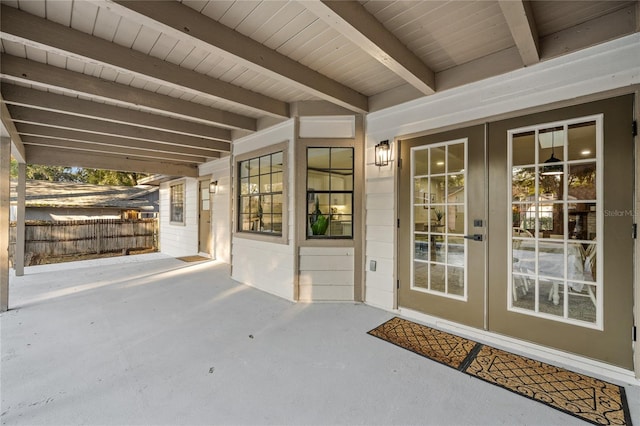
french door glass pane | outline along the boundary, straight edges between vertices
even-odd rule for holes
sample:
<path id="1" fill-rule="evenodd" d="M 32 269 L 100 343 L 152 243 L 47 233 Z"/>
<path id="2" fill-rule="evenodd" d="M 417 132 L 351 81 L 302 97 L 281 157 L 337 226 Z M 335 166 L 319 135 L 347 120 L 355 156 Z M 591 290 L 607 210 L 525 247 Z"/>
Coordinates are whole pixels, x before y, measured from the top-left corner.
<path id="1" fill-rule="evenodd" d="M 509 143 L 511 179 L 510 186 L 511 209 L 510 222 L 512 232 L 510 258 L 509 308 L 521 312 L 588 326 L 599 326 L 598 321 L 601 317 L 602 303 L 596 297 L 602 284 L 598 277 L 598 219 L 601 215 L 598 188 L 600 175 L 598 154 L 599 150 L 597 135 L 602 132 L 602 123 L 598 120 L 573 121 L 513 131 L 510 135 Z"/>
<path id="2" fill-rule="evenodd" d="M 466 217 L 465 210 L 466 202 L 465 179 L 466 157 L 466 143 L 457 141 L 433 146 L 425 146 L 412 150 L 413 192 L 413 257 L 414 261 L 413 280 L 413 287 L 457 298 L 464 298 L 466 294 L 465 259 L 466 240 L 462 237 L 466 232 Z"/>

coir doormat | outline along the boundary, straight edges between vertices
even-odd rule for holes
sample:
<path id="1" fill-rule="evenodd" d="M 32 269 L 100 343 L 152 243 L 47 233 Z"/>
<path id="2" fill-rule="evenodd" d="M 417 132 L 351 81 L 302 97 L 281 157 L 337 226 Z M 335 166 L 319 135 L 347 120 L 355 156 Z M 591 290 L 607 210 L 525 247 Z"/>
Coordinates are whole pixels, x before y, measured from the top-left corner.
<path id="1" fill-rule="evenodd" d="M 367 332 L 369 334 L 478 378 L 549 406 L 594 424 L 603 425 L 632 425 L 627 403 L 624 388 L 610 383 L 491 347 L 457 336 L 396 317 Z"/>
<path id="2" fill-rule="evenodd" d="M 177 257 L 176 259 L 186 262 L 196 262 L 212 260 L 210 258 L 202 256 L 196 255 L 191 256 Z"/>

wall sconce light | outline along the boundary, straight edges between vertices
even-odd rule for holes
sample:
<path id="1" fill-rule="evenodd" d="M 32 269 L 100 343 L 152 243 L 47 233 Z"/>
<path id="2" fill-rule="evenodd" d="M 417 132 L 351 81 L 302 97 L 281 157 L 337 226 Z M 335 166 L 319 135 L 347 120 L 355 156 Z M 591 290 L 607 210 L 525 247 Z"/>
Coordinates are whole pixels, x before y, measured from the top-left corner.
<path id="1" fill-rule="evenodd" d="M 212 194 L 216 194 L 218 189 L 218 181 L 211 181 L 209 187 L 209 192 Z"/>
<path id="2" fill-rule="evenodd" d="M 389 164 L 390 150 L 389 140 L 381 141 L 381 142 L 375 146 L 375 165 L 380 167 L 382 166 L 386 166 Z"/>

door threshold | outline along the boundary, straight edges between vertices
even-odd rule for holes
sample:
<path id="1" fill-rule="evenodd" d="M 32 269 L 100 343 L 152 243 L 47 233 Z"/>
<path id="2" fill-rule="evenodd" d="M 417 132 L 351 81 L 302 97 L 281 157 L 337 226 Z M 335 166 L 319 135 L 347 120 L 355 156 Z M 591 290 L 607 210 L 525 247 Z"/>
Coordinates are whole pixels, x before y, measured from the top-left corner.
<path id="1" fill-rule="evenodd" d="M 398 308 L 396 312 L 403 317 L 414 320 L 437 329 L 455 334 L 502 349 L 508 350 L 515 353 L 581 373 L 588 374 L 623 384 L 628 384 L 640 386 L 640 378 L 636 378 L 633 371 L 574 354 L 542 346 L 510 337 L 448 321 L 406 308 Z"/>

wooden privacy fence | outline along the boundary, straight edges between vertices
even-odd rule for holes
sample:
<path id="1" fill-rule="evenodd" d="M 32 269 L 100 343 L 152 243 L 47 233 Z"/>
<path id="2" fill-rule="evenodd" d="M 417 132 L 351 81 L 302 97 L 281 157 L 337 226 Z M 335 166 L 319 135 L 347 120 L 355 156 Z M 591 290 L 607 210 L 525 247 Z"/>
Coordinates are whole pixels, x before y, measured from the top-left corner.
<path id="1" fill-rule="evenodd" d="M 133 220 L 113 219 L 97 219 L 95 220 L 65 221 L 47 222 L 43 221 L 27 221 L 25 225 L 25 265 L 37 263 L 29 260 L 34 259 L 51 258 L 77 255 L 100 254 L 118 252 L 128 253 L 129 250 L 158 249 L 158 219 L 137 219 Z M 10 258 L 14 259 L 16 235 L 16 225 L 12 222 L 10 232 Z"/>

